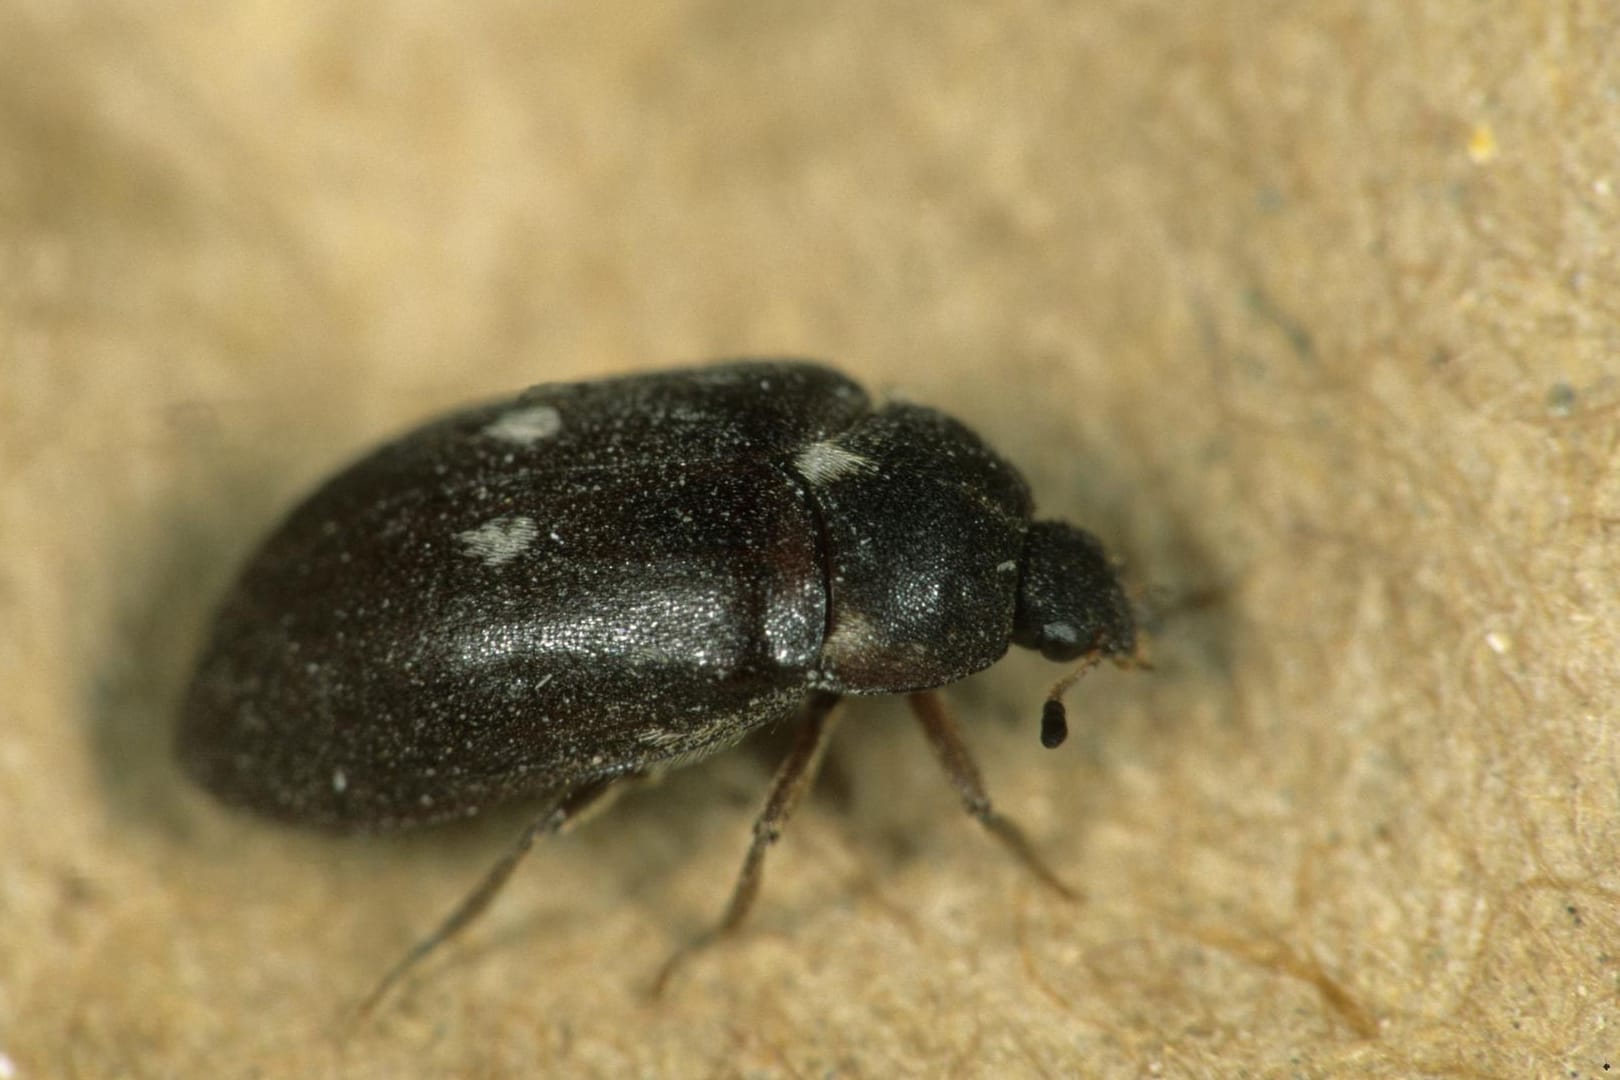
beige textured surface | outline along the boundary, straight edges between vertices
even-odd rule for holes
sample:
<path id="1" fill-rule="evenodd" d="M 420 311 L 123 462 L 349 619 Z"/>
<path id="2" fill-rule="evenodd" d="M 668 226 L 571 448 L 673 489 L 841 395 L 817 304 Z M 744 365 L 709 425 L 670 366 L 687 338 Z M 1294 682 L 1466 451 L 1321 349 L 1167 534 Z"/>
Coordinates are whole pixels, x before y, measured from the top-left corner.
<path id="1" fill-rule="evenodd" d="M 1611 3 L 1442 2 L 745 3 L 96 5 L 10 0 L 0 12 L 0 1076 L 71 1076 L 1601 1076 L 1620 1065 L 1620 741 L 1615 640 L 1620 621 L 1619 20 Z M 210 602 L 248 546 L 303 487 L 372 440 L 445 405 L 533 382 L 743 352 L 811 353 L 964 416 L 1028 469 L 1047 510 L 1084 519 L 1128 555 L 1140 579 L 1217 601 L 1167 626 L 1153 675 L 1099 674 L 1073 698 L 1082 731 L 1058 754 L 1038 748 L 1035 715 L 1050 669 L 1021 657 L 953 693 L 999 800 L 1090 895 L 1079 908 L 1055 901 L 962 819 L 912 727 L 892 704 L 870 703 L 845 724 L 834 772 L 779 848 L 751 934 L 696 962 L 664 1003 L 637 998 L 668 948 L 719 910 L 769 766 L 743 751 L 687 772 L 534 856 L 487 922 L 421 972 L 373 1027 L 335 1043 L 332 1019 L 482 870 L 518 819 L 380 844 L 302 836 L 225 813 L 186 786 L 166 756 L 171 713 Z"/>

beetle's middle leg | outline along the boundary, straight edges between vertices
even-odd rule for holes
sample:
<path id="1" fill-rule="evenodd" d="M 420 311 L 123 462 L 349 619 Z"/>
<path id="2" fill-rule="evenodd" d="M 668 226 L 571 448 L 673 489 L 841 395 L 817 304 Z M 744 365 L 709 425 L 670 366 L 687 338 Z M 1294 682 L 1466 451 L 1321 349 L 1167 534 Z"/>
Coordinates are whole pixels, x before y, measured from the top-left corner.
<path id="1" fill-rule="evenodd" d="M 810 697 L 794 747 L 778 769 L 763 809 L 754 823 L 753 837 L 725 912 L 718 925 L 678 949 L 665 963 L 652 984 L 651 995 L 658 996 L 682 961 L 740 927 L 754 904 L 761 888 L 764 858 L 815 779 L 832 733 L 840 695 L 819 691 Z"/>
<path id="2" fill-rule="evenodd" d="M 364 1019 L 400 979 L 419 962 L 478 918 L 488 907 L 538 838 L 566 832 L 590 812 L 600 809 L 642 776 L 632 773 L 588 782 L 568 792 L 550 808 L 532 820 L 472 891 L 468 893 L 432 933 L 415 944 L 381 980 L 356 1009 L 356 1019 Z"/>
<path id="3" fill-rule="evenodd" d="M 937 757 L 963 802 L 964 808 L 1001 842 L 1042 882 L 1068 900 L 1080 900 L 1080 894 L 1060 879 L 1047 865 L 1021 830 L 1013 822 L 994 810 L 986 791 L 978 768 L 939 695 L 933 690 L 908 694 L 908 702 Z"/>

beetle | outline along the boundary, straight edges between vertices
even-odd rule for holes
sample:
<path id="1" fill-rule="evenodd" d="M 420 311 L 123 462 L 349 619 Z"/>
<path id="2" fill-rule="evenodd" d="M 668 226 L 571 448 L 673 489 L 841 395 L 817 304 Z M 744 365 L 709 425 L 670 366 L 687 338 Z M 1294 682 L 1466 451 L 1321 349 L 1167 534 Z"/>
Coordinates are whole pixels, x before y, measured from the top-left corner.
<path id="1" fill-rule="evenodd" d="M 390 972 L 367 1000 L 368 1009 L 410 966 L 482 912 L 537 836 L 560 831 L 625 783 L 714 754 L 755 730 L 802 714 L 798 739 L 775 777 L 722 923 L 674 955 L 658 977 L 660 987 L 680 958 L 740 924 L 758 893 L 764 856 L 812 780 L 843 695 L 904 694 L 967 809 L 1051 887 L 1068 893 L 1015 826 L 993 809 L 971 755 L 935 690 L 993 664 L 1013 643 L 1076 667 L 1050 691 L 1043 710 L 1041 742 L 1053 748 L 1067 732 L 1061 696 L 1096 661 L 1136 662 L 1136 620 L 1116 566 L 1093 535 L 1063 521 L 1035 520 L 1028 486 L 1017 470 L 956 419 L 910 402 L 875 404 L 855 382 L 817 362 L 742 361 L 594 381 L 539 385 L 514 398 L 467 408 L 408 432 L 335 475 L 287 517 L 250 559 L 218 610 L 182 710 L 176 749 L 186 771 L 222 801 L 293 823 L 366 833 L 434 825 L 521 797 L 556 795 L 460 906 Z"/>

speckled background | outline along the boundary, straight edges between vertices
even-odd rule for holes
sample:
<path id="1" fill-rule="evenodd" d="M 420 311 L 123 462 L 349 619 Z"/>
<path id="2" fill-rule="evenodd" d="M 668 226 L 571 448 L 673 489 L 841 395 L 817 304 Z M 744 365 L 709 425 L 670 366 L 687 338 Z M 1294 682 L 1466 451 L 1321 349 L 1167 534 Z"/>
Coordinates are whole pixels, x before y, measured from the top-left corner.
<path id="1" fill-rule="evenodd" d="M 1612 4 L 1263 2 L 344 4 L 162 5 L 11 0 L 0 19 L 0 1077 L 131 1076 L 1601 1076 L 1620 1065 L 1620 729 L 1616 729 L 1620 494 L 1619 19 Z M 995 794 L 1089 899 L 1063 904 L 971 826 L 897 704 L 869 701 L 846 721 L 827 776 L 777 851 L 749 934 L 695 962 L 659 1004 L 641 995 L 668 950 L 719 912 L 778 747 L 749 747 L 682 773 L 533 856 L 487 920 L 426 966 L 368 1028 L 346 1031 L 336 1018 L 478 876 L 523 818 L 520 810 L 465 829 L 373 842 L 304 836 L 224 811 L 186 785 L 167 755 L 174 707 L 211 603 L 255 539 L 307 485 L 375 440 L 448 405 L 533 383 L 737 353 L 829 356 L 869 383 L 958 413 L 1026 468 L 1046 511 L 1083 520 L 1128 557 L 1136 580 L 1196 602 L 1163 626 L 1153 674 L 1097 673 L 1072 697 L 1077 735 L 1055 754 L 1038 746 L 1036 717 L 1052 668 L 1021 656 L 952 692 Z"/>

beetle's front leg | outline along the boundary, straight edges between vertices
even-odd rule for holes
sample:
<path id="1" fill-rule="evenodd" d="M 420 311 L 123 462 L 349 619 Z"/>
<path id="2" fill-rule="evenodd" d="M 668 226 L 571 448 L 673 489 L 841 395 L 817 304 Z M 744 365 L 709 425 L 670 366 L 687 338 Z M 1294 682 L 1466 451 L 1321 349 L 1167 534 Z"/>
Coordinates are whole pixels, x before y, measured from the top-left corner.
<path id="1" fill-rule="evenodd" d="M 1050 869 L 1020 829 L 1011 821 L 995 811 L 987 794 L 978 768 L 939 695 L 931 690 L 908 695 L 908 701 L 938 759 L 961 798 L 965 809 L 1010 850 L 1042 882 L 1067 899 L 1074 901 L 1081 899 L 1080 893 L 1064 882 Z"/>

